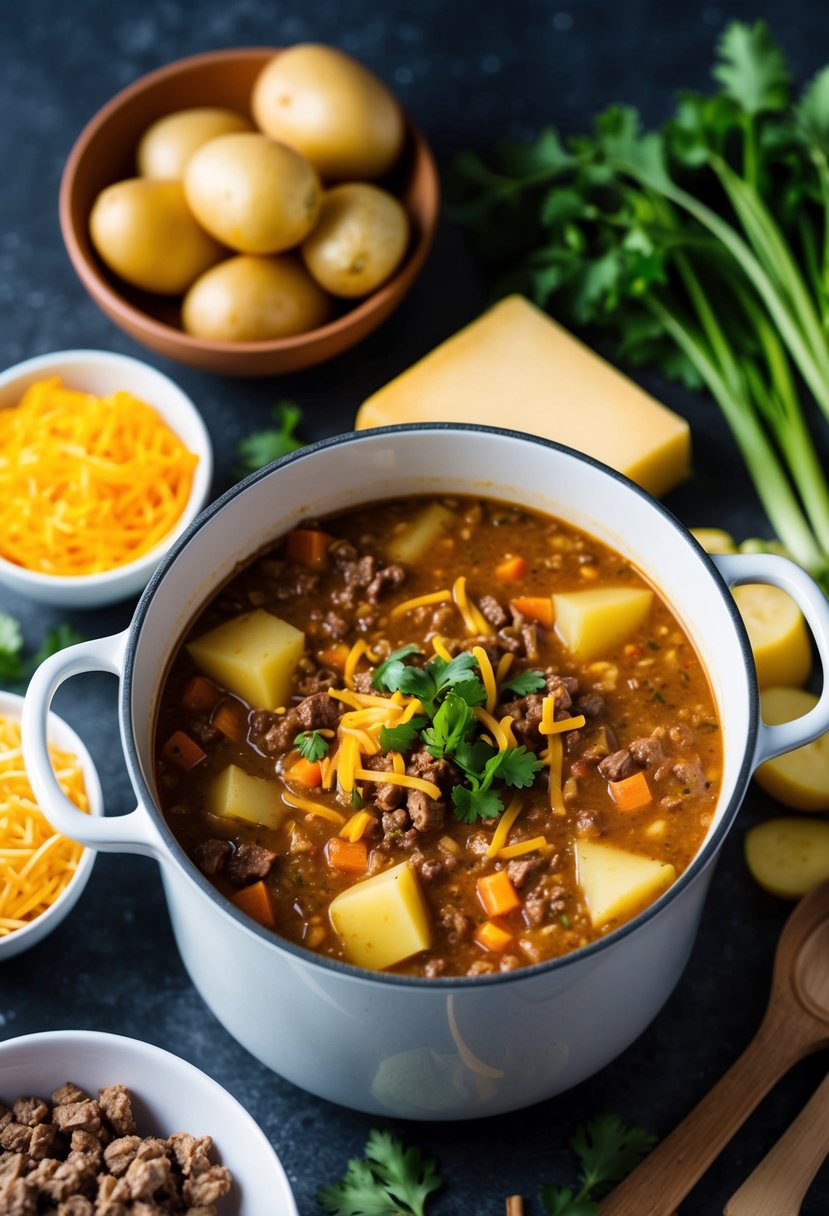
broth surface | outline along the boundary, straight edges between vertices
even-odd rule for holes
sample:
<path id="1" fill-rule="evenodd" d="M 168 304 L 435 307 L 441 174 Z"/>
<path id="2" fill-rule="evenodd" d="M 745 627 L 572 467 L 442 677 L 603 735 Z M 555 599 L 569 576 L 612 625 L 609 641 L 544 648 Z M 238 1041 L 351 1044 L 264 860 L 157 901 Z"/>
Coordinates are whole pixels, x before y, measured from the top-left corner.
<path id="1" fill-rule="evenodd" d="M 156 779 L 161 808 L 180 843 L 217 888 L 277 934 L 325 955 L 401 973 L 434 977 L 499 972 L 561 956 L 610 932 L 654 900 L 694 859 L 714 815 L 722 772 L 721 731 L 711 690 L 695 650 L 666 603 L 622 556 L 561 520 L 493 500 L 445 497 L 376 503 L 307 524 L 274 545 L 226 584 L 195 620 L 167 673 L 156 725 Z M 210 649 L 210 632 L 233 620 L 250 625 L 251 613 L 258 624 L 284 621 L 301 633 L 284 704 L 261 704 L 238 690 L 260 664 L 248 654 L 241 686 L 221 666 L 241 635 Z M 369 880 L 356 899 L 331 901 Z"/>

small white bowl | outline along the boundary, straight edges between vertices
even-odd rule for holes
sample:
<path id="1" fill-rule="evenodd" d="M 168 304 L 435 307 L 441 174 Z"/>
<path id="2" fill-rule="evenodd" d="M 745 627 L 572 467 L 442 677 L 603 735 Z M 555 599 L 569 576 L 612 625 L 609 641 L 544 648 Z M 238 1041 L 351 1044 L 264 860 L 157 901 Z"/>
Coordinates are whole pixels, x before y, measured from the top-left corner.
<path id="1" fill-rule="evenodd" d="M 203 420 L 190 398 L 167 376 L 142 361 L 116 353 L 93 350 L 77 350 L 50 353 L 21 362 L 0 373 L 0 409 L 17 405 L 27 387 L 39 380 L 58 375 L 68 387 L 103 396 L 125 389 L 154 408 L 198 459 L 189 500 L 178 522 L 157 546 L 139 559 L 105 572 L 80 576 L 58 576 L 32 571 L 0 557 L 0 582 L 13 590 L 45 604 L 67 608 L 90 608 L 103 606 L 140 593 L 163 556 L 178 535 L 190 524 L 207 500 L 211 484 L 213 461 L 211 442 Z"/>
<path id="2" fill-rule="evenodd" d="M 177 1056 L 145 1042 L 108 1033 L 78 1030 L 65 1030 L 24 1036 L 0 1044 L 0 1099 L 8 1104 L 25 1095 L 45 1098 L 69 1080 L 94 1096 L 99 1089 L 119 1082 L 129 1089 L 139 1134 L 166 1137 L 176 1132 L 212 1136 L 215 1160 L 229 1169 L 233 1178 L 232 1190 L 218 1206 L 220 1216 L 298 1216 L 294 1199 L 280 1160 L 259 1126 L 239 1102 L 210 1077 Z"/>
<path id="3" fill-rule="evenodd" d="M 57 900 L 27 925 L 0 938 L 0 963 L 37 944 L 59 925 L 72 909 L 85 888 L 94 864 L 95 852 L 87 847 L 83 852 L 74 875 Z M 97 772 L 89 753 L 77 734 L 57 715 L 49 712 L 49 741 L 61 749 L 76 755 L 82 767 L 91 814 L 100 816 L 104 813 L 102 792 Z M 20 719 L 23 703 L 23 697 L 0 690 L 0 717 Z"/>

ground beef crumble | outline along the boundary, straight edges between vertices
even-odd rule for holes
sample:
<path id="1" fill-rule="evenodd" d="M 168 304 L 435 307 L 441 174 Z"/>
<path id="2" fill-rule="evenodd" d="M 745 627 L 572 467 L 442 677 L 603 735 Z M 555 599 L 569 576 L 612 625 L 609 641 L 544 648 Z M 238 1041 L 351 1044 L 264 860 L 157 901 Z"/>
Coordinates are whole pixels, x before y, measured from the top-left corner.
<path id="1" fill-rule="evenodd" d="M 217 1205 L 231 1187 L 231 1173 L 212 1159 L 212 1139 L 178 1132 L 166 1139 L 137 1136 L 130 1095 L 125 1086 L 118 1084 L 104 1087 L 95 1099 L 70 1082 L 55 1091 L 48 1102 L 40 1097 L 21 1097 L 9 1109 L 0 1102 L 0 1212 L 5 1216 L 39 1216 L 43 1212 L 59 1216 L 217 1216 Z"/>

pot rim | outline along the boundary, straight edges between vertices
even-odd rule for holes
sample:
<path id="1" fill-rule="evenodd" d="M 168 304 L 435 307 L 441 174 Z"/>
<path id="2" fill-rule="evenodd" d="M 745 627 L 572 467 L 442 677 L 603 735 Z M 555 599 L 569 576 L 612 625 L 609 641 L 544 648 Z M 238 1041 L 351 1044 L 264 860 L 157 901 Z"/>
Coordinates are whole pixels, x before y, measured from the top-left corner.
<path id="1" fill-rule="evenodd" d="M 355 981 L 440 992 L 502 984 L 550 973 L 591 960 L 640 930 L 684 892 L 715 861 L 743 801 L 751 774 L 758 729 L 759 703 L 756 676 L 749 639 L 740 613 L 725 581 L 711 558 L 669 509 L 624 474 L 583 453 L 559 443 L 512 429 L 462 423 L 437 422 L 400 424 L 346 433 L 318 441 L 283 457 L 246 477 L 206 507 L 177 539 L 155 571 L 139 601 L 128 630 L 120 688 L 119 713 L 123 750 L 132 785 L 145 812 L 149 815 L 170 858 L 185 877 L 226 916 L 249 933 L 299 961 Z M 141 630 L 156 590 L 182 550 L 226 505 L 246 489 L 288 465 L 315 457 L 316 453 L 333 447 L 370 441 L 388 434 L 465 432 L 500 435 L 546 448 L 591 466 L 639 496 L 675 530 L 679 542 L 690 548 L 708 570 L 735 628 L 749 693 L 749 724 L 733 792 L 716 825 L 686 869 L 660 897 L 632 919 L 598 940 L 562 956 L 509 971 L 476 976 L 424 977 L 377 972 L 319 954 L 279 936 L 252 921 L 215 888 L 190 859 L 173 834 L 143 775 L 132 725 L 131 705 L 135 655 Z"/>

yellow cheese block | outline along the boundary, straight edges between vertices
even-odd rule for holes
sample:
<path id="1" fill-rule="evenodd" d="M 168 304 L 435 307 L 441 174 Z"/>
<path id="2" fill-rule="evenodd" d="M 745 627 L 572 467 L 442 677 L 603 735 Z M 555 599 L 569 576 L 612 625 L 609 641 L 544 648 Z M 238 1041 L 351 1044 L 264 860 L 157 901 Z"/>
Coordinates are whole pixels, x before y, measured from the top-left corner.
<path id="1" fill-rule="evenodd" d="M 690 462 L 690 431 L 686 421 L 667 409 L 527 300 L 515 294 L 504 299 L 368 399 L 358 410 L 355 426 L 358 430 L 399 423 L 451 421 L 507 427 L 559 442 L 591 456 L 626 474 L 654 495 L 662 495 L 688 475 Z"/>

